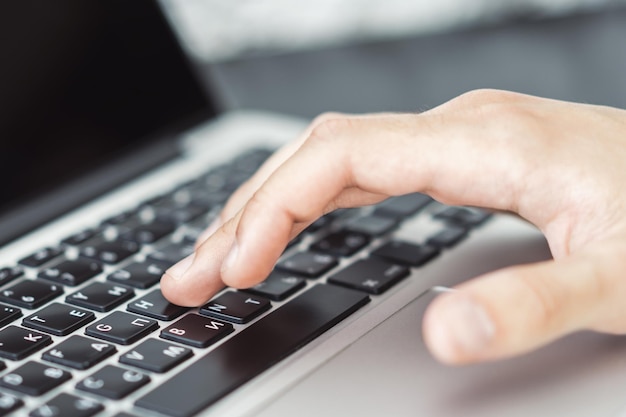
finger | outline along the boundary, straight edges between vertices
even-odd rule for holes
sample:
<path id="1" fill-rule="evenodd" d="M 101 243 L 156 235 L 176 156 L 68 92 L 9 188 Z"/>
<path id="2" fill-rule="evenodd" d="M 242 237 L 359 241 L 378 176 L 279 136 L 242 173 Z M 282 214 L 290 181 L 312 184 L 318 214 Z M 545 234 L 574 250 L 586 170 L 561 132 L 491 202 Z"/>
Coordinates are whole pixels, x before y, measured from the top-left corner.
<path id="1" fill-rule="evenodd" d="M 219 228 L 223 224 L 237 213 L 267 179 L 279 166 L 296 152 L 317 126 L 328 121 L 343 118 L 356 117 L 346 114 L 329 112 L 316 117 L 309 125 L 302 135 L 297 139 L 284 145 L 265 162 L 254 175 L 239 187 L 230 197 L 218 216 L 212 223 L 198 238 L 196 244 L 196 249 L 201 244 Z M 372 117 L 380 117 L 380 115 L 366 115 L 358 116 L 363 118 Z"/>
<path id="2" fill-rule="evenodd" d="M 218 270 L 205 264 L 206 259 L 221 261 L 214 253 L 225 254 L 223 247 L 215 249 L 226 240 L 209 238 L 197 249 L 194 261 L 177 280 L 177 293 L 195 298 L 199 296 L 196 289 L 202 281 L 221 282 L 237 288 L 252 286 L 264 279 L 270 272 L 295 230 L 334 208 L 373 203 L 387 196 L 404 194 L 416 191 L 426 192 L 445 203 L 478 206 L 517 212 L 544 230 L 551 221 L 567 229 L 567 222 L 554 222 L 571 202 L 564 198 L 546 198 L 545 182 L 550 178 L 558 191 L 572 189 L 557 182 L 568 180 L 567 169 L 554 157 L 549 164 L 542 161 L 550 152 L 559 152 L 555 145 L 547 150 L 540 134 L 530 134 L 537 125 L 536 109 L 547 105 L 542 99 L 508 93 L 507 104 L 467 106 L 467 111 L 431 112 L 420 115 L 390 115 L 336 119 L 319 124 L 295 153 L 276 169 L 241 210 L 229 228 L 231 247 Z M 487 102 L 490 95 L 495 94 L 495 102 L 502 99 L 503 93 L 481 92 L 477 103 Z M 556 250 L 567 253 L 567 241 L 560 240 Z M 548 231 L 557 236 L 558 227 Z M 552 116 L 547 108 L 539 111 Z"/>
<path id="3" fill-rule="evenodd" d="M 292 235 L 294 224 L 309 222 L 326 212 L 345 203 L 347 194 L 351 205 L 371 203 L 386 196 L 426 190 L 445 201 L 505 209 L 516 206 L 517 184 L 530 182 L 526 167 L 522 166 L 516 147 L 502 143 L 500 136 L 494 137 L 472 118 L 453 116 L 449 118 L 408 115 L 387 115 L 379 118 L 356 118 L 332 120 L 318 126 L 295 154 L 281 165 L 245 205 L 236 229 L 232 247 L 221 270 L 221 278 L 228 286 L 239 287 L 254 285 L 267 276 Z M 191 265 L 180 285 L 191 285 L 200 279 L 219 280 L 220 276 L 211 276 L 196 265 Z M 198 250 L 198 259 L 211 256 L 212 244 L 210 238 Z"/>
<path id="4" fill-rule="evenodd" d="M 423 322 L 423 335 L 428 348 L 437 359 L 447 364 L 463 364 L 505 358 L 532 350 L 575 330 L 588 329 L 619 333 L 625 332 L 626 305 L 623 301 L 626 294 L 626 283 L 620 275 L 626 265 L 624 258 L 626 251 L 624 244 L 612 244 L 604 243 L 600 247 L 572 255 L 561 260 L 511 268 L 495 272 L 460 285 L 457 291 L 439 297 L 427 309 Z"/>

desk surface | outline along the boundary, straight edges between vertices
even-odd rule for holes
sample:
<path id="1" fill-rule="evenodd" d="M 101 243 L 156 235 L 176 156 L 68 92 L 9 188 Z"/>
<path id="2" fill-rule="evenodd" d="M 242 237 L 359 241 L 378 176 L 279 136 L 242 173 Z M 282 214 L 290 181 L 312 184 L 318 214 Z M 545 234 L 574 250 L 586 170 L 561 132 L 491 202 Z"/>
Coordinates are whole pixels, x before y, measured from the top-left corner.
<path id="1" fill-rule="evenodd" d="M 485 87 L 506 89 L 553 98 L 626 107 L 626 9 L 605 12 L 550 20 L 522 21 L 400 40 L 347 46 L 272 56 L 247 58 L 212 65 L 207 71 L 226 107 L 264 109 L 307 117 L 312 117 L 326 110 L 351 112 L 392 111 L 414 111 L 432 107 L 468 90 Z"/>

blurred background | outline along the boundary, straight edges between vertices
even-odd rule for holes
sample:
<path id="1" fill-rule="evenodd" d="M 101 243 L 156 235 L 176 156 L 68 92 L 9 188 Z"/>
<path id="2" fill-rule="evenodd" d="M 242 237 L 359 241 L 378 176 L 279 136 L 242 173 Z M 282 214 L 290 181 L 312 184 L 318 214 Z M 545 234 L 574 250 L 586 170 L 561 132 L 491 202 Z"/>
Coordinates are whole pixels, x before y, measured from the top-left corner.
<path id="1" fill-rule="evenodd" d="M 160 0 L 190 53 L 198 63 L 207 83 L 225 108 L 257 108 L 288 113 L 309 118 L 326 110 L 353 112 L 382 111 L 413 111 L 431 107 L 470 89 L 483 87 L 502 88 L 558 98 L 623 106 L 626 92 L 618 83 L 625 86 L 626 60 L 623 43 L 626 38 L 625 0 L 318 0 L 310 2 L 286 0 Z"/>

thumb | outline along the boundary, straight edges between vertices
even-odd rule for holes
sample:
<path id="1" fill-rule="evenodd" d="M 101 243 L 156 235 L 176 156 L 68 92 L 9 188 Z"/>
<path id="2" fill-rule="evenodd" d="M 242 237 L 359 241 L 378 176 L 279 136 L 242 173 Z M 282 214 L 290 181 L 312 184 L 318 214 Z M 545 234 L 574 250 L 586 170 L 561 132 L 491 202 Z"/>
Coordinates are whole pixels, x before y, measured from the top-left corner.
<path id="1" fill-rule="evenodd" d="M 621 242 L 617 244 L 607 243 L 558 260 L 504 269 L 469 281 L 459 286 L 457 291 L 440 296 L 429 306 L 424 316 L 423 333 L 425 342 L 432 354 L 443 363 L 460 364 L 492 360 L 512 356 L 532 350 L 575 330 L 590 329 L 614 333 L 626 333 L 626 280 L 621 276 L 626 266 L 626 248 Z"/>

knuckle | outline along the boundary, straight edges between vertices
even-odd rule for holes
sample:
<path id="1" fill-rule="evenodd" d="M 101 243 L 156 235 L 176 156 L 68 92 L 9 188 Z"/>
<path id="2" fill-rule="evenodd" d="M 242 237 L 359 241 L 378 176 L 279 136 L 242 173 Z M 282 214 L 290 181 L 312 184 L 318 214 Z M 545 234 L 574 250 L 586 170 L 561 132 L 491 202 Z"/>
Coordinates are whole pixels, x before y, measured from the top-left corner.
<path id="1" fill-rule="evenodd" d="M 327 121 L 346 117 L 346 115 L 338 112 L 325 112 L 315 117 L 311 123 L 312 126 L 314 127 Z"/>
<path id="2" fill-rule="evenodd" d="M 484 88 L 486 89 L 478 89 L 469 91 L 459 96 L 455 99 L 465 104 L 472 105 L 482 105 L 503 102 L 516 102 L 522 95 L 514 92 L 503 90 Z"/>
<path id="3" fill-rule="evenodd" d="M 350 130 L 352 127 L 352 120 L 346 117 L 341 118 L 330 118 L 318 124 L 312 129 L 311 133 L 307 139 L 307 143 L 326 143 L 330 141 L 334 141 L 345 136 L 345 132 Z"/>

